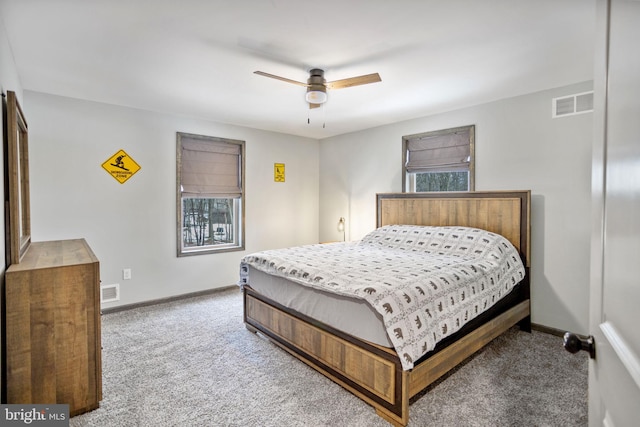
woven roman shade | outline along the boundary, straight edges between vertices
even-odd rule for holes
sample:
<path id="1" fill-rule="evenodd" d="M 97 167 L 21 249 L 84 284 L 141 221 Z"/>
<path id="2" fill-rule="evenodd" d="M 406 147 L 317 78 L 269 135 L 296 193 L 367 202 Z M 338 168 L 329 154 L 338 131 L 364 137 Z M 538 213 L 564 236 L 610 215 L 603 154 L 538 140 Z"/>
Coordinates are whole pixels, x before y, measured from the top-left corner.
<path id="1" fill-rule="evenodd" d="M 181 175 L 180 179 L 182 196 L 194 198 L 240 198 L 242 194 L 240 170 L 241 160 L 241 145 L 222 141 L 201 140 L 182 136 L 181 141 Z"/>
<path id="2" fill-rule="evenodd" d="M 449 171 L 465 171 L 469 170 L 471 159 L 471 126 L 463 129 L 448 133 L 440 133 L 421 135 L 406 138 L 407 160 L 405 166 L 407 172 L 411 173 Z"/>

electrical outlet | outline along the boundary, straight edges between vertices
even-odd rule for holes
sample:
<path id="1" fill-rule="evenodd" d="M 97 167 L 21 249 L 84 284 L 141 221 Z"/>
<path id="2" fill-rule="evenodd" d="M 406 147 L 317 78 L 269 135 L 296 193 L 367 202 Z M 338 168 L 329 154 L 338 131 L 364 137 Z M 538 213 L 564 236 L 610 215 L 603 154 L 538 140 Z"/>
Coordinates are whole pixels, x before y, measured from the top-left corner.
<path id="1" fill-rule="evenodd" d="M 130 280 L 131 278 L 131 269 L 129 268 L 125 269 L 123 269 L 123 280 Z"/>

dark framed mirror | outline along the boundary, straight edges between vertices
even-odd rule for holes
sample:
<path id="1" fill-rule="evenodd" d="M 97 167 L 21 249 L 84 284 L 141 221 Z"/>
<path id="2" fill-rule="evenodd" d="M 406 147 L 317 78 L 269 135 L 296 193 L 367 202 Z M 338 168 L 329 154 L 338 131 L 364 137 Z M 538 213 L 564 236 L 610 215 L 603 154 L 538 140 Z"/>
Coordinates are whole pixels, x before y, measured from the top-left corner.
<path id="1" fill-rule="evenodd" d="M 18 263 L 28 248 L 31 242 L 30 208 L 29 173 L 28 144 L 28 127 L 21 108 L 14 91 L 7 91 L 6 104 L 5 169 L 6 173 L 5 184 L 5 198 L 8 202 L 5 213 L 6 219 L 7 245 L 7 260 L 9 265 Z"/>

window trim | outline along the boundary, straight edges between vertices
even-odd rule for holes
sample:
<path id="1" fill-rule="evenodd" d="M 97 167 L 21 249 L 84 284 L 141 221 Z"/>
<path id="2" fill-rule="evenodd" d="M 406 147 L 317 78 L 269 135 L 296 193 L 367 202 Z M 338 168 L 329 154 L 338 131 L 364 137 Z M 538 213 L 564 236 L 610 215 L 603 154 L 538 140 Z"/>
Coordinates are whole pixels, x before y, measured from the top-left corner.
<path id="1" fill-rule="evenodd" d="M 246 146 L 245 141 L 186 133 L 177 131 L 176 136 L 176 236 L 177 256 L 180 257 L 205 254 L 220 253 L 245 250 L 245 152 Z M 182 155 L 182 138 L 196 139 L 204 141 L 219 142 L 240 145 L 240 181 L 241 195 L 238 208 L 239 214 L 236 218 L 236 225 L 238 229 L 238 243 L 234 245 L 204 246 L 196 249 L 185 250 L 183 247 L 183 232 L 182 228 L 183 218 L 182 194 L 181 187 Z"/>
<path id="2" fill-rule="evenodd" d="M 402 137 L 402 191 L 407 193 L 410 192 L 415 192 L 415 174 L 410 175 L 407 171 L 406 165 L 407 161 L 407 147 L 410 140 L 418 138 L 441 136 L 459 132 L 469 132 L 470 155 L 469 170 L 469 187 L 468 191 L 475 191 L 475 125 L 467 125 L 458 127 L 409 135 Z M 448 172 L 445 167 L 441 172 Z"/>

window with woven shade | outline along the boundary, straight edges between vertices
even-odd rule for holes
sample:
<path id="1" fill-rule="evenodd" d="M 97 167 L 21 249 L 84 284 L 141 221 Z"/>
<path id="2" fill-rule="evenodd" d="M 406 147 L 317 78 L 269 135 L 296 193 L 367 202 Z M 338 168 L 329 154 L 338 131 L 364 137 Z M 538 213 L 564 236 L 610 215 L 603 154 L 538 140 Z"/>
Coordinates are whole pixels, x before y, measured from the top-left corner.
<path id="1" fill-rule="evenodd" d="M 475 125 L 466 126 L 406 136 L 403 137 L 403 191 L 408 192 L 443 191 L 474 191 L 474 151 Z"/>
<path id="2" fill-rule="evenodd" d="M 245 145 L 243 141 L 182 133 L 177 132 L 177 228 L 178 256 L 244 249 L 243 215 L 244 187 L 244 155 Z"/>

